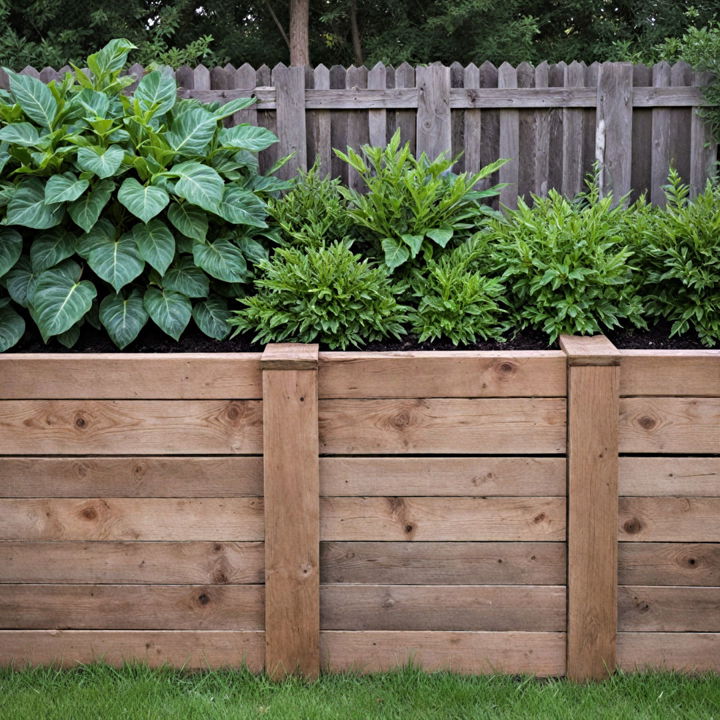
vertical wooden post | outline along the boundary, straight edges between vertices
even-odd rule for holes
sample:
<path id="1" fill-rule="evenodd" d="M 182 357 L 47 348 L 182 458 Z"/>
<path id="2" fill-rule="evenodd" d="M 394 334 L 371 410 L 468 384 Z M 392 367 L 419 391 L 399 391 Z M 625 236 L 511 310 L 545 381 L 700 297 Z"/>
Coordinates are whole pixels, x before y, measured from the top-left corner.
<path id="1" fill-rule="evenodd" d="M 419 67 L 416 71 L 416 78 L 418 98 L 417 125 L 417 143 L 416 154 L 426 153 L 430 160 L 434 160 L 442 153 L 450 156 L 452 148 L 452 133 L 450 99 L 450 68 L 437 63 L 426 67 Z"/>
<path id="2" fill-rule="evenodd" d="M 317 377 L 318 345 L 275 344 L 267 346 L 262 356 L 263 386 L 265 555 L 265 620 L 266 670 L 272 679 L 279 679 L 290 673 L 298 673 L 308 678 L 318 677 L 320 663 L 319 636 L 319 466 Z"/>
<path id="3" fill-rule="evenodd" d="M 560 343 L 568 358 L 568 574 L 567 676 L 576 681 L 600 679 L 615 671 L 617 616 L 618 455 L 619 389 L 619 353 L 603 335 L 589 338 L 561 336 Z"/>
<path id="4" fill-rule="evenodd" d="M 500 113 L 499 138 L 499 157 L 509 160 L 499 171 L 499 182 L 507 184 L 500 192 L 499 200 L 501 204 L 509 208 L 515 208 L 517 204 L 519 177 L 519 112 L 515 110 L 503 109 Z M 517 88 L 517 71 L 508 63 L 503 63 L 498 69 L 498 88 L 504 88 L 508 89 Z"/>
<path id="5" fill-rule="evenodd" d="M 307 170 L 307 148 L 305 102 L 305 68 L 301 66 L 287 67 L 281 63 L 272 68 L 272 81 L 276 88 L 276 98 L 277 130 L 280 157 L 292 154 L 294 156 L 279 170 L 278 175 L 283 178 L 288 179 L 294 177 L 298 170 Z"/>

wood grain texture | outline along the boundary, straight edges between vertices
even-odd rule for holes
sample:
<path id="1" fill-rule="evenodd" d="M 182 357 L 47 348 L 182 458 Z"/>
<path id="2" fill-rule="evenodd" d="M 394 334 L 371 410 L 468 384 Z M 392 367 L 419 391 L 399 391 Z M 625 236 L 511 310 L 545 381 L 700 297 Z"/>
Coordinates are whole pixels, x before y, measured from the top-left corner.
<path id="1" fill-rule="evenodd" d="M 690 140 L 690 170 L 691 198 L 704 188 L 707 179 L 712 177 L 717 159 L 717 143 L 713 137 L 708 123 L 699 114 L 697 108 L 692 108 L 691 113 Z M 703 72 L 695 72 L 694 83 L 698 85 L 707 85 L 711 80 L 711 74 Z"/>
<path id="2" fill-rule="evenodd" d="M 720 453 L 720 398 L 633 397 L 620 399 L 619 445 L 621 453 L 702 453 L 715 454 Z"/>
<path id="3" fill-rule="evenodd" d="M 634 542 L 720 542 L 720 498 L 646 497 L 621 497 L 619 501 L 619 540 Z"/>
<path id="4" fill-rule="evenodd" d="M 413 540 L 436 541 L 559 541 L 565 539 L 565 498 L 346 498 L 324 498 L 321 502 L 321 539 L 329 541 L 406 541 Z"/>
<path id="5" fill-rule="evenodd" d="M 180 401 L 162 400 L 0 400 L 0 445 L 5 453 L 34 455 L 101 454 L 123 455 L 134 454 L 256 454 L 262 452 L 262 402 L 253 400 L 244 401 L 192 400 Z"/>
<path id="6" fill-rule="evenodd" d="M 394 585 L 353 585 L 342 584 L 321 586 L 321 628 L 325 630 L 391 630 L 414 631 L 420 630 L 487 631 L 564 631 L 566 624 L 566 594 L 564 586 L 526 586 Z"/>
<path id="7" fill-rule="evenodd" d="M 418 67 L 416 71 L 417 95 L 417 141 L 416 154 L 426 153 L 428 157 L 432 160 L 442 154 L 450 155 L 452 147 L 452 133 L 450 99 L 450 68 L 438 64 L 433 64 L 426 67 Z"/>
<path id="8" fill-rule="evenodd" d="M 499 199 L 501 204 L 509 208 L 516 208 L 519 179 L 519 157 L 520 151 L 519 114 L 517 110 L 504 109 L 500 112 L 499 129 L 499 157 L 509 160 L 499 170 L 500 183 L 505 183 L 506 187 L 501 189 Z M 498 88 L 507 89 L 517 89 L 517 72 L 509 63 L 504 63 L 498 67 Z"/>
<path id="9" fill-rule="evenodd" d="M 681 586 L 720 586 L 720 543 L 639 543 L 621 542 L 619 546 L 619 584 L 626 585 Z"/>
<path id="10" fill-rule="evenodd" d="M 46 542 L 0 541 L 0 583 L 70 583 L 193 584 L 259 584 L 264 582 L 264 547 L 262 542 L 76 542 L 68 541 Z"/>
<path id="11" fill-rule="evenodd" d="M 29 665 L 55 665 L 67 667 L 101 661 L 118 667 L 128 661 L 140 662 L 153 667 L 171 666 L 192 670 L 246 666 L 253 671 L 262 671 L 264 664 L 264 633 L 260 631 L 107 631 L 12 630 L 0 632 L 0 665 L 20 668 Z"/>
<path id="12" fill-rule="evenodd" d="M 262 495 L 262 457 L 134 457 L 123 457 L 3 457 L 0 461 L 0 497 L 233 497 Z"/>
<path id="13" fill-rule="evenodd" d="M 407 454 L 411 453 L 536 454 L 557 454 L 565 451 L 566 402 L 559 398 L 535 398 L 529 399 L 499 398 L 495 399 L 479 399 L 323 400 L 320 404 L 320 449 L 325 454 Z"/>
<path id="14" fill-rule="evenodd" d="M 578 141 L 583 137 L 584 113 L 582 109 L 568 109 L 563 109 L 563 156 L 562 189 L 563 194 L 569 197 L 573 197 L 583 189 L 583 170 L 582 143 Z M 578 62 L 572 62 L 565 69 L 564 83 L 566 87 L 583 87 L 585 83 L 585 65 Z"/>
<path id="15" fill-rule="evenodd" d="M 679 672 L 720 672 L 720 633 L 698 633 L 620 632 L 618 636 L 618 666 L 625 671 L 648 670 L 671 670 Z"/>
<path id="16" fill-rule="evenodd" d="M 559 676 L 565 673 L 565 633 L 523 632 L 454 632 L 432 631 L 322 631 L 321 637 L 322 667 L 327 671 L 385 672 L 412 663 L 427 671 L 444 670 L 461 673 L 484 674 L 493 673 L 526 673 L 541 676 Z"/>
<path id="17" fill-rule="evenodd" d="M 672 116 L 670 110 L 665 108 L 654 108 L 652 112 L 651 151 L 651 175 L 650 198 L 652 203 L 661 206 L 665 206 L 665 194 L 663 188 L 667 183 L 668 173 L 670 165 L 671 141 L 671 126 Z M 671 84 L 671 65 L 664 61 L 654 65 L 652 73 L 652 82 L 654 88 L 668 88 Z"/>
<path id="18" fill-rule="evenodd" d="M 618 631 L 668 632 L 720 632 L 720 587 L 664 587 L 642 586 L 620 586 L 618 590 Z"/>
<path id="19" fill-rule="evenodd" d="M 112 354 L 18 354 L 0 355 L 0 399 L 208 399 L 260 399 L 262 395 L 259 353 L 220 353 L 148 354 L 144 353 Z"/>
<path id="20" fill-rule="evenodd" d="M 288 179 L 294 177 L 298 170 L 307 170 L 307 150 L 305 104 L 305 72 L 304 67 L 289 67 L 279 64 L 272 70 L 272 78 L 276 89 L 277 105 L 277 122 L 278 150 L 281 157 L 292 155 L 290 159 L 277 173 L 280 177 Z"/>
<path id="21" fill-rule="evenodd" d="M 566 392 L 565 354 L 557 351 L 502 352 L 442 351 L 434 352 L 410 351 L 401 353 L 381 352 L 321 352 L 319 358 L 320 398 L 457 397 L 524 397 L 529 396 L 564 397 Z"/>
<path id="22" fill-rule="evenodd" d="M 359 148 L 368 143 L 369 139 L 368 120 L 368 114 L 354 112 L 349 114 L 348 123 L 348 146 L 355 148 Z M 346 87 L 355 91 L 360 90 L 367 87 L 368 77 L 368 68 L 351 66 L 346 71 Z M 347 184 L 352 190 L 360 191 L 365 187 L 365 183 L 355 169 L 348 165 L 347 169 L 348 177 Z"/>
<path id="23" fill-rule="evenodd" d="M 669 351 L 621 350 L 621 367 L 620 392 L 621 396 L 637 396 L 641 395 L 660 396 L 677 396 L 720 397 L 720 350 Z"/>
<path id="24" fill-rule="evenodd" d="M 564 458 L 488 457 L 477 458 L 443 457 L 344 457 L 320 458 L 320 493 L 324 496 L 560 496 L 566 493 L 566 471 Z"/>
<path id="25" fill-rule="evenodd" d="M 432 585 L 466 585 L 479 584 L 518 585 L 560 585 L 566 582 L 566 556 L 564 542 L 551 542 L 323 542 L 320 549 L 321 583 Z"/>
<path id="26" fill-rule="evenodd" d="M 263 587 L 259 585 L 145 585 L 105 584 L 101 585 L 47 584 L 0 584 L 0 629 L 86 629 L 135 630 L 139 629 L 184 630 L 262 630 L 264 623 Z"/>
<path id="27" fill-rule="evenodd" d="M 573 367 L 590 366 L 612 366 L 620 364 L 619 351 L 604 335 L 586 336 L 573 336 L 564 334 L 559 337 L 560 346 L 567 356 L 569 366 Z"/>
<path id="28" fill-rule="evenodd" d="M 619 462 L 619 495 L 624 496 L 639 496 L 720 497 L 720 457 L 673 457 L 620 457 Z"/>
<path id="29" fill-rule="evenodd" d="M 83 499 L 0 499 L 0 540 L 48 541 L 153 540 L 259 541 L 264 539 L 263 504 L 260 498 L 195 499 L 131 498 Z"/>

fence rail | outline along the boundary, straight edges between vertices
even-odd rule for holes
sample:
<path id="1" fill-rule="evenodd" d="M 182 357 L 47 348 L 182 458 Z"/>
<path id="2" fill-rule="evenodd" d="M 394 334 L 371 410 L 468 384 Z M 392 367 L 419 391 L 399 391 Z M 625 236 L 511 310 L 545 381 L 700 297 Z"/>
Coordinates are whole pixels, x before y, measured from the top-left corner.
<path id="1" fill-rule="evenodd" d="M 175 72 L 181 95 L 207 102 L 226 102 L 236 97 L 254 95 L 258 104 L 233 116 L 232 123 L 249 122 L 276 131 L 280 142 L 261 154 L 261 169 L 266 170 L 280 157 L 295 153 L 281 172 L 288 176 L 318 161 L 322 170 L 359 189 L 362 180 L 333 155 L 333 148 L 358 147 L 365 143 L 383 145 L 397 129 L 415 152 L 434 156 L 444 151 L 458 157 L 456 170 L 473 172 L 502 156 L 510 160 L 490 181 L 508 183 L 499 200 L 514 207 L 518 196 L 545 195 L 551 187 L 569 196 L 579 192 L 595 161 L 600 162 L 602 191 L 636 197 L 644 191 L 656 205 L 665 202 L 662 187 L 672 165 L 696 193 L 715 172 L 717 146 L 696 110 L 703 104 L 701 89 L 708 79 L 705 74 L 695 72 L 685 63 L 659 63 L 652 67 L 622 63 L 578 63 L 495 65 L 488 63 L 421 66 L 328 67 L 249 67 L 181 67 Z M 36 70 L 29 67 L 21 71 L 49 82 L 70 68 Z M 145 69 L 135 64 L 129 71 L 141 77 Z M 8 85 L 3 75 L 0 86 Z"/>

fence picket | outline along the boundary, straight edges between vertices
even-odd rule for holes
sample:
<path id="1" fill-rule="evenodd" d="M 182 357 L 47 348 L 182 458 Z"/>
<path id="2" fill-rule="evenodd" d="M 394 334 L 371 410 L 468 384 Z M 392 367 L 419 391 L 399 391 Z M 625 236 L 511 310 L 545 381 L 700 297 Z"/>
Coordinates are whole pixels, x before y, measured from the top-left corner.
<path id="1" fill-rule="evenodd" d="M 417 123 L 417 154 L 426 153 L 431 160 L 443 154 L 449 155 L 452 150 L 452 129 L 450 103 L 450 69 L 439 64 L 434 64 L 428 67 L 417 68 L 417 86 L 418 100 Z"/>
<path id="2" fill-rule="evenodd" d="M 481 156 L 482 134 L 482 110 L 474 109 L 469 109 L 464 111 L 463 141 L 464 145 L 463 169 L 468 172 L 478 171 L 482 164 Z M 480 70 L 475 64 L 471 63 L 464 70 L 463 84 L 466 89 L 480 89 Z"/>
<path id="3" fill-rule="evenodd" d="M 666 183 L 670 161 L 670 112 L 668 108 L 657 108 L 652 110 L 651 175 L 650 198 L 655 205 L 665 205 L 665 196 L 662 186 Z M 663 61 L 654 66 L 652 72 L 652 83 L 654 88 L 665 88 L 671 85 L 671 68 L 669 63 Z"/>
<path id="4" fill-rule="evenodd" d="M 500 182 L 507 184 L 500 192 L 500 203 L 510 208 L 516 207 L 519 177 L 519 111 L 505 109 L 500 111 L 499 136 L 499 156 L 508 160 L 499 172 Z M 509 63 L 503 63 L 498 69 L 498 88 L 517 88 L 517 72 Z"/>
<path id="5" fill-rule="evenodd" d="M 717 143 L 714 142 L 710 129 L 700 116 L 697 109 L 691 109 L 690 169 L 690 176 L 689 180 L 693 196 L 702 191 L 707 179 L 713 176 L 718 154 Z M 695 72 L 694 77 L 695 85 L 706 85 L 710 79 L 710 74 Z"/>
<path id="6" fill-rule="evenodd" d="M 279 151 L 280 157 L 292 155 L 288 161 L 279 171 L 279 175 L 284 178 L 292 178 L 299 170 L 307 170 L 307 152 L 304 98 L 305 82 L 304 68 L 300 66 L 294 66 L 288 67 L 281 63 L 273 69 L 272 77 L 277 93 L 277 130 Z"/>
<path id="7" fill-rule="evenodd" d="M 370 110 L 368 114 L 368 126 L 369 142 L 372 146 L 376 146 L 380 147 L 385 145 L 387 141 L 387 112 L 384 108 L 380 110 Z M 385 67 L 382 63 L 377 63 L 368 73 L 367 85 L 368 89 L 379 90 L 385 90 L 387 83 L 387 71 Z"/>
<path id="8" fill-rule="evenodd" d="M 563 152 L 562 191 L 565 196 L 574 196 L 582 189 L 583 173 L 582 142 L 584 113 L 582 109 L 576 109 L 564 108 L 563 113 Z M 585 83 L 585 67 L 581 63 L 573 62 L 565 68 L 564 87 L 583 87 Z"/>
<path id="9" fill-rule="evenodd" d="M 355 149 L 369 142 L 368 129 L 368 117 L 366 113 L 351 112 L 348 119 L 348 135 L 347 144 Z M 359 67 L 351 66 L 346 73 L 346 88 L 351 90 L 367 88 L 368 70 L 363 66 Z M 351 189 L 360 190 L 364 184 L 358 173 L 352 168 L 348 166 L 348 175 L 347 184 Z"/>

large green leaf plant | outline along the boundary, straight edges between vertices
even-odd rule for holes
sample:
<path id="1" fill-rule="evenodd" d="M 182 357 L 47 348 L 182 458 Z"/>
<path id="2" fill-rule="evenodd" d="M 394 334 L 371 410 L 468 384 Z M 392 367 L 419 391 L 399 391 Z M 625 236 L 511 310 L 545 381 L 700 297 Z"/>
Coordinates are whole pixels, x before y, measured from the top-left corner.
<path id="1" fill-rule="evenodd" d="M 70 347 L 77 341 L 84 323 L 103 328 L 120 349 L 129 345 L 149 320 L 177 340 L 192 319 L 207 336 L 222 340 L 229 332 L 227 299 L 240 295 L 239 285 L 251 279 L 254 262 L 265 258 L 266 199 L 286 186 L 277 178 L 259 175 L 257 153 L 277 140 L 269 130 L 248 125 L 225 127 L 223 120 L 254 101 L 240 97 L 221 106 L 178 97 L 175 79 L 161 68 L 144 75 L 131 96 L 127 89 L 136 78 L 121 74 L 133 45 L 118 38 L 87 59 L 88 73 L 76 67 L 61 80 L 48 83 L 7 70 L 10 89 L 0 93 L 0 352 L 14 346 L 25 333 L 25 317 L 33 319 L 46 343 L 51 336 Z"/>

